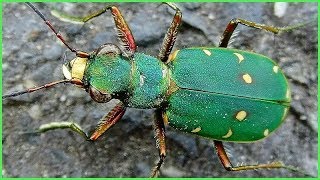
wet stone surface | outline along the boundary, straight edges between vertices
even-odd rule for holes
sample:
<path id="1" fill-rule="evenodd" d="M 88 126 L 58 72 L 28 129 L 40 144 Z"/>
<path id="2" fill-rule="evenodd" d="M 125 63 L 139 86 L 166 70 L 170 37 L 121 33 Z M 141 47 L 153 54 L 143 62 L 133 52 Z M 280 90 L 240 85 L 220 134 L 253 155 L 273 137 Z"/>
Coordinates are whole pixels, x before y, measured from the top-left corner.
<path id="1" fill-rule="evenodd" d="M 121 120 L 96 142 L 89 142 L 80 137 L 76 133 L 65 130 L 50 131 L 40 135 L 31 133 L 43 123 L 66 121 L 75 121 L 87 132 L 92 132 L 98 120 L 114 106 L 117 101 L 101 104 L 93 102 L 85 91 L 69 85 L 60 85 L 55 88 L 3 100 L 3 177 L 147 177 L 158 160 L 158 152 L 156 148 L 152 126 L 153 110 L 129 109 Z M 239 25 L 239 32 L 230 47 L 257 52 L 275 60 L 287 76 L 292 90 L 292 103 L 288 116 L 282 126 L 268 138 L 254 143 L 224 143 L 228 150 L 232 155 L 231 159 L 234 164 L 243 162 L 248 163 L 282 161 L 286 164 L 298 167 L 313 175 L 317 175 L 317 126 L 317 25 L 313 23 L 286 33 L 277 35 Z M 61 67 L 64 52 L 67 50 L 34 12 L 23 3 L 3 3 L 3 94 L 63 78 Z M 201 4 L 187 3 L 177 3 L 183 14 L 183 22 L 174 49 L 199 46 L 217 46 L 219 39 L 227 24 L 231 19 L 237 17 L 277 26 L 285 26 L 308 21 L 312 17 L 317 17 L 317 3 L 287 3 L 285 9 L 275 9 L 275 3 L 205 3 Z M 177 131 L 167 126 L 167 157 L 162 168 L 161 177 L 300 177 L 302 175 L 285 170 L 262 170 L 241 172 L 227 172 L 221 165 L 210 140 Z M 61 21 L 50 14 L 50 9 L 56 8 L 78 16 L 93 12 L 107 4 L 36 3 L 35 5 L 51 20 L 53 25 L 64 35 L 67 42 L 76 48 L 90 52 L 104 43 L 117 43 L 112 17 L 107 13 L 83 25 L 73 24 Z M 172 19 L 173 12 L 163 5 L 148 3 L 116 3 L 132 30 L 138 46 L 138 51 L 157 56 L 163 38 Z M 67 52 L 67 60 L 73 58 L 73 53 Z"/>

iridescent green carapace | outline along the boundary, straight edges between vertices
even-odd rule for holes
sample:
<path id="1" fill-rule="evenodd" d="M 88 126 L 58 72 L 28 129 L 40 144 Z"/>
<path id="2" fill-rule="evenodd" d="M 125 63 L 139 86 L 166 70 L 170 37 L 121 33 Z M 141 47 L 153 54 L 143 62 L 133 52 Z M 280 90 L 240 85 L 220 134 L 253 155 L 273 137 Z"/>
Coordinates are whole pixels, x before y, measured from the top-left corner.
<path id="1" fill-rule="evenodd" d="M 289 107 L 290 99 L 290 93 L 287 81 L 284 75 L 275 62 L 264 56 L 249 52 L 232 49 L 220 48 L 190 48 L 175 52 L 175 56 L 168 65 L 171 71 L 171 80 L 174 81 L 178 89 L 168 99 L 168 107 L 166 114 L 168 119 L 169 125 L 183 131 L 193 133 L 216 140 L 245 142 L 258 140 L 267 136 L 278 127 L 284 119 Z"/>
<path id="2" fill-rule="evenodd" d="M 163 115 L 169 125 L 179 130 L 218 140 L 244 142 L 259 140 L 267 136 L 281 124 L 288 110 L 290 102 L 290 92 L 286 78 L 275 62 L 267 57 L 250 52 L 233 49 L 219 48 L 189 48 L 176 51 L 170 55 L 169 63 L 165 64 L 153 57 L 140 53 L 136 53 L 134 59 L 130 60 L 120 55 L 112 57 L 104 56 L 97 57 L 89 62 L 85 75 L 89 84 L 102 92 L 113 94 L 122 94 L 121 99 L 128 107 L 141 108 L 160 108 L 164 109 Z"/>

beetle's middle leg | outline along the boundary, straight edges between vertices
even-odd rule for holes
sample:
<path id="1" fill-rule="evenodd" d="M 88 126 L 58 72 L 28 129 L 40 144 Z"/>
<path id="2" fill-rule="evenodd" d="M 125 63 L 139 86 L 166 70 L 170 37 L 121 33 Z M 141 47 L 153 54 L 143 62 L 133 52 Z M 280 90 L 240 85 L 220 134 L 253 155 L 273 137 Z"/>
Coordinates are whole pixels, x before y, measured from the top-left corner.
<path id="1" fill-rule="evenodd" d="M 152 170 L 150 177 L 157 177 L 159 173 L 160 168 L 163 163 L 166 156 L 166 152 L 165 137 L 165 130 L 164 123 L 161 110 L 156 110 L 155 115 L 154 126 L 156 142 L 156 146 L 159 150 L 159 158 L 160 158 L 158 162 L 154 168 Z"/>
<path id="2" fill-rule="evenodd" d="M 234 31 L 238 25 L 239 24 L 241 24 L 252 28 L 261 29 L 277 34 L 284 31 L 289 31 L 293 29 L 304 25 L 305 24 L 301 24 L 285 27 L 276 27 L 268 25 L 260 24 L 250 21 L 244 19 L 236 18 L 234 19 L 232 19 L 228 24 L 221 38 L 220 39 L 219 47 L 227 47 L 230 39 Z"/>
<path id="3" fill-rule="evenodd" d="M 89 139 L 93 141 L 97 139 L 106 131 L 120 120 L 124 114 L 126 110 L 126 108 L 122 102 L 119 102 L 111 111 L 100 120 L 95 130 Z"/>
<path id="4" fill-rule="evenodd" d="M 69 129 L 77 133 L 83 137 L 84 139 L 89 140 L 89 137 L 87 135 L 79 125 L 73 122 L 61 121 L 63 122 L 53 122 L 41 125 L 35 132 L 31 132 L 32 133 L 43 133 L 50 130 L 61 129 Z M 30 132 L 26 132 L 29 133 L 31 133 Z"/>
<path id="5" fill-rule="evenodd" d="M 283 162 L 278 161 L 265 164 L 246 165 L 237 166 L 233 166 L 227 154 L 221 141 L 218 141 L 214 140 L 214 145 L 219 158 L 222 164 L 227 171 L 240 171 L 247 170 L 264 169 L 268 169 L 283 168 L 289 170 L 293 172 L 297 172 L 305 175 L 306 176 L 310 176 L 310 175 L 296 168 L 291 166 L 287 166 L 282 163 Z"/>
<path id="6" fill-rule="evenodd" d="M 119 102 L 113 109 L 100 120 L 93 133 L 89 138 L 82 128 L 77 124 L 73 122 L 61 121 L 63 122 L 53 122 L 46 124 L 41 125 L 36 131 L 35 133 L 43 133 L 50 130 L 61 129 L 69 129 L 79 134 L 84 138 L 87 140 L 91 140 L 93 141 L 99 138 L 102 134 L 119 121 L 124 114 L 126 109 L 126 108 L 122 102 Z"/>
<path id="7" fill-rule="evenodd" d="M 170 7 L 176 11 L 176 12 L 171 23 L 169 28 L 164 38 L 160 51 L 157 58 L 163 62 L 167 62 L 169 55 L 170 54 L 176 40 L 177 35 L 179 26 L 180 26 L 182 18 L 182 14 L 180 10 L 175 4 L 171 3 L 165 3 Z"/>

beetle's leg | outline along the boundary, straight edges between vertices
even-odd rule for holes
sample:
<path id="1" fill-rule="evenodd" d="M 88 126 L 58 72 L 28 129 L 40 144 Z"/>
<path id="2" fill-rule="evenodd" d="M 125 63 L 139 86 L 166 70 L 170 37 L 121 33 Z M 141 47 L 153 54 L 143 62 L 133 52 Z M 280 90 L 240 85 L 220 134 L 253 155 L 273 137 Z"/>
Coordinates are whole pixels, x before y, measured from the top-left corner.
<path id="1" fill-rule="evenodd" d="M 233 166 L 227 154 L 221 141 L 214 141 L 215 148 L 219 158 L 222 164 L 226 170 L 231 171 L 238 171 L 249 170 L 262 169 L 266 169 L 283 168 L 291 171 L 300 173 L 306 176 L 310 176 L 310 175 L 296 168 L 291 166 L 287 166 L 280 162 L 279 161 L 266 164 L 247 165 L 239 166 Z"/>
<path id="2" fill-rule="evenodd" d="M 79 125 L 73 122 L 69 122 L 63 121 L 61 122 L 53 122 L 46 124 L 41 125 L 35 133 L 43 133 L 50 130 L 61 129 L 69 129 L 79 134 L 84 138 L 87 140 L 89 139 L 87 135 Z"/>
<path id="3" fill-rule="evenodd" d="M 228 24 L 221 38 L 220 37 L 220 42 L 219 47 L 227 47 L 230 39 L 232 35 L 238 24 L 241 24 L 250 27 L 258 29 L 261 29 L 277 34 L 284 31 L 289 31 L 295 28 L 305 25 L 305 23 L 303 23 L 291 26 L 285 27 L 277 27 L 261 24 L 260 24 L 243 19 L 237 18 L 233 19 L 228 23 Z"/>
<path id="4" fill-rule="evenodd" d="M 170 54 L 177 37 L 178 29 L 181 23 L 182 18 L 182 14 L 178 7 L 176 7 L 176 5 L 172 3 L 165 3 L 170 7 L 176 11 L 170 26 L 165 36 L 159 53 L 158 58 L 159 59 L 163 62 L 167 62 L 169 55 Z"/>
<path id="5" fill-rule="evenodd" d="M 165 131 L 164 122 L 162 116 L 162 111 L 160 110 L 156 110 L 154 124 L 155 135 L 156 141 L 156 146 L 159 150 L 159 156 L 160 158 L 158 162 L 154 168 L 152 170 L 150 178 L 151 177 L 157 177 L 159 173 L 160 168 L 163 163 L 166 156 L 166 152 L 165 137 Z"/>
<path id="6" fill-rule="evenodd" d="M 131 31 L 129 27 L 118 8 L 114 6 L 106 6 L 106 7 L 98 11 L 83 17 L 75 17 L 53 10 L 52 13 L 54 15 L 62 20 L 67 20 L 75 22 L 82 22 L 84 23 L 107 12 L 109 9 L 111 12 L 112 16 L 113 16 L 117 31 L 118 35 L 118 37 L 123 47 L 125 52 L 128 56 L 132 56 L 135 52 L 137 47 L 136 46 L 134 38 Z"/>
<path id="7" fill-rule="evenodd" d="M 99 137 L 107 130 L 119 120 L 121 119 L 121 118 L 124 114 L 126 109 L 123 103 L 119 102 L 110 112 L 101 119 L 93 133 L 90 138 L 87 135 L 79 125 L 73 122 L 61 121 L 63 122 L 53 122 L 46 124 L 41 125 L 34 133 L 43 133 L 50 130 L 61 129 L 70 129 L 75 132 L 76 132 L 86 139 L 86 140 L 90 140 L 94 141 L 95 140 Z"/>
<path id="8" fill-rule="evenodd" d="M 124 114 L 126 110 L 126 108 L 122 102 L 119 102 L 113 109 L 100 120 L 95 130 L 89 139 L 93 141 L 100 137 L 101 135 L 117 122 L 121 119 Z"/>

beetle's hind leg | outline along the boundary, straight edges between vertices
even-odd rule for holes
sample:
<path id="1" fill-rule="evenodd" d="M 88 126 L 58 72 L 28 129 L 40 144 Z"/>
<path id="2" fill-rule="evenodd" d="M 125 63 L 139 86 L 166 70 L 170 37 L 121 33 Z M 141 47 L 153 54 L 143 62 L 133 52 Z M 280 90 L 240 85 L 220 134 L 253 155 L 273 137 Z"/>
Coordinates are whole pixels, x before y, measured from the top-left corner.
<path id="1" fill-rule="evenodd" d="M 150 177 L 157 177 L 159 174 L 160 168 L 163 163 L 166 156 L 166 152 L 165 137 L 165 130 L 164 123 L 161 110 L 156 110 L 154 122 L 154 126 L 156 142 L 156 146 L 159 150 L 159 160 L 155 167 L 152 170 Z"/>
<path id="2" fill-rule="evenodd" d="M 219 158 L 222 164 L 226 170 L 231 171 L 242 171 L 247 170 L 266 169 L 270 169 L 283 168 L 291 171 L 300 173 L 304 175 L 305 176 L 310 176 L 310 175 L 298 169 L 291 166 L 287 166 L 282 163 L 283 162 L 278 161 L 270 163 L 264 164 L 246 165 L 237 166 L 233 166 L 227 154 L 221 141 L 214 141 L 214 145 Z"/>
<path id="3" fill-rule="evenodd" d="M 235 30 L 238 25 L 239 24 L 240 24 L 253 28 L 266 30 L 267 31 L 276 34 L 286 31 L 290 31 L 291 30 L 305 25 L 307 23 L 303 23 L 291 26 L 283 27 L 276 27 L 268 25 L 260 24 L 250 21 L 243 19 L 237 18 L 233 18 L 228 24 L 223 34 L 220 39 L 219 47 L 227 47 L 230 39 Z"/>

